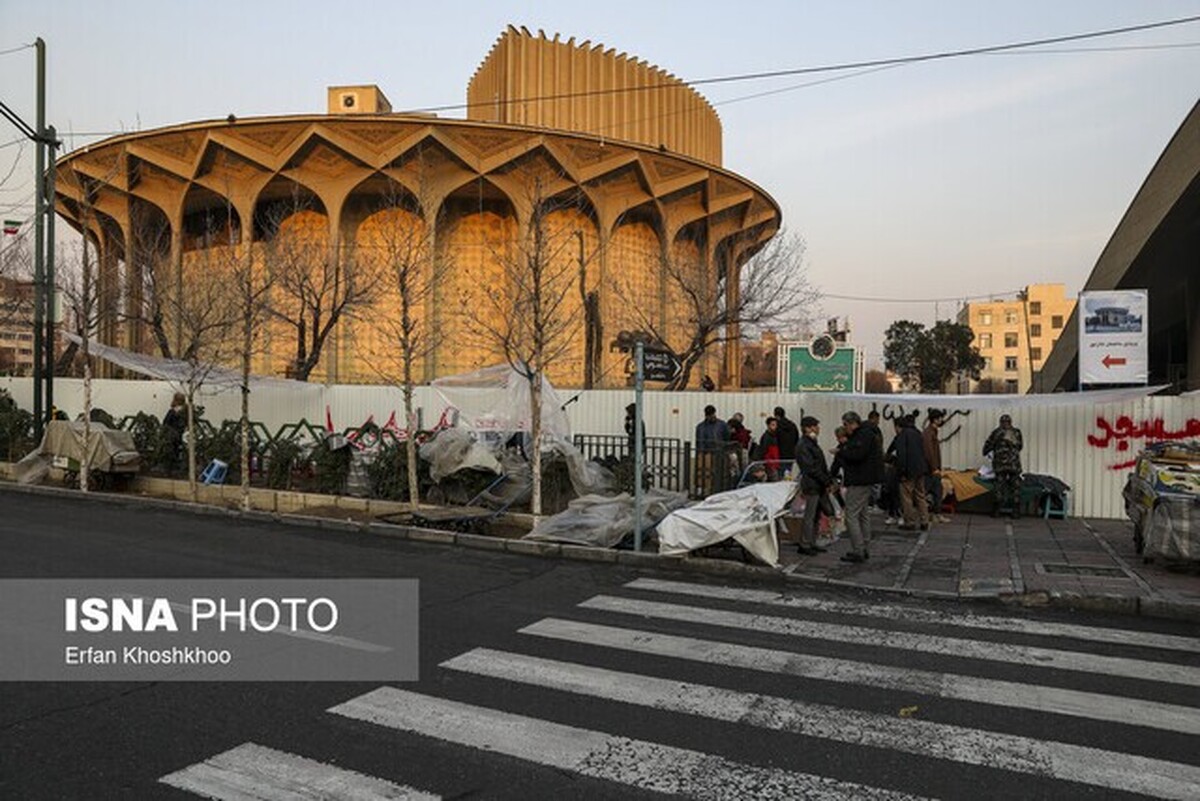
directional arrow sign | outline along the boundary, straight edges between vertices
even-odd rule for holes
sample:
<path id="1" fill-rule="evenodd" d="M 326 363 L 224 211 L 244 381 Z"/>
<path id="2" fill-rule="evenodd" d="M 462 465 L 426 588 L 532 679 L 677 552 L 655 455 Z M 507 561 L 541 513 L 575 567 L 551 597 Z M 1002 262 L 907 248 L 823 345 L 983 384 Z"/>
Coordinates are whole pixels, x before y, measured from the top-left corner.
<path id="1" fill-rule="evenodd" d="M 1102 360 L 1102 363 L 1106 368 L 1110 369 L 1115 366 L 1123 366 L 1127 364 L 1127 358 L 1114 357 L 1106 354 Z"/>
<path id="2" fill-rule="evenodd" d="M 681 363 L 675 355 L 668 351 L 645 349 L 643 360 L 645 380 L 667 382 L 671 381 L 680 374 L 682 367 Z"/>

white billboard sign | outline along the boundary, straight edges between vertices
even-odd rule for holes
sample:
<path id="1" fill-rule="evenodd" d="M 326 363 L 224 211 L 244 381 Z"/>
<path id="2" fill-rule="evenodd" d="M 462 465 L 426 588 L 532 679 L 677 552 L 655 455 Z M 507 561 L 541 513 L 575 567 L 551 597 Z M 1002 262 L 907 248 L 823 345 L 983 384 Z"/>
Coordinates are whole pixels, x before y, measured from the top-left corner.
<path id="1" fill-rule="evenodd" d="M 1081 293 L 1077 315 L 1079 323 L 1079 380 L 1081 385 L 1127 384 L 1147 384 L 1149 379 L 1148 348 L 1148 292 L 1144 290 L 1112 290 L 1108 291 L 1092 291 Z"/>

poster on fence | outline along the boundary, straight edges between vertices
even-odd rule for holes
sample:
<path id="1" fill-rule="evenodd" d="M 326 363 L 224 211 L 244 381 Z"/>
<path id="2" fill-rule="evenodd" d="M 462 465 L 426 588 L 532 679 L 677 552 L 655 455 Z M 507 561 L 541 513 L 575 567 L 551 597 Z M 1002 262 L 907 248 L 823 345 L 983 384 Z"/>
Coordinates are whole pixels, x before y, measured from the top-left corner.
<path id="1" fill-rule="evenodd" d="M 1127 384 L 1147 384 L 1149 379 L 1148 352 L 1148 292 L 1144 290 L 1110 290 L 1081 292 L 1077 315 L 1079 334 L 1079 380 L 1081 385 Z"/>

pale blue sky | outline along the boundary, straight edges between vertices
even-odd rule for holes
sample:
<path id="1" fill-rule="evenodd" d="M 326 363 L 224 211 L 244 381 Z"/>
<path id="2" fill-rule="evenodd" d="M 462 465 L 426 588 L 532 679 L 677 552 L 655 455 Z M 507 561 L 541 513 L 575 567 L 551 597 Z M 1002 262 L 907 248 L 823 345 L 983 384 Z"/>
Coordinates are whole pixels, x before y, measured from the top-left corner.
<path id="1" fill-rule="evenodd" d="M 901 67 L 742 102 L 726 103 L 743 95 L 810 82 L 804 77 L 700 87 L 721 114 L 726 166 L 760 185 L 781 203 L 786 226 L 807 239 L 811 279 L 827 294 L 903 298 L 957 297 L 1012 290 L 1031 282 L 1062 282 L 1075 294 L 1156 158 L 1200 94 L 1200 46 L 1165 49 L 982 56 Z M 1002 2 L 625 2 L 355 2 L 104 2 L 0 0 L 0 51 L 44 37 L 49 53 L 49 119 L 64 133 L 144 129 L 202 118 L 323 111 L 327 84 L 377 82 L 398 110 L 462 102 L 470 75 L 508 22 L 594 41 L 640 56 L 686 79 L 899 56 L 1060 35 L 1200 14 L 1200 0 L 1009 0 Z M 900 317 L 933 322 L 936 305 L 863 303 L 826 298 L 825 315 L 849 315 L 870 360 L 878 360 L 884 327 Z M 0 98 L 32 122 L 33 50 L 0 56 Z M 19 171 L 0 188 L 0 208 L 6 218 L 29 214 L 17 205 L 32 191 L 30 150 L 13 145 L 0 148 L 0 179 L 23 150 Z M 1200 43 L 1200 23 L 1071 45 L 1076 48 Z M 3 122 L 0 146 L 18 137 Z M 76 135 L 75 147 L 98 138 Z M 945 318 L 955 303 L 936 306 Z"/>

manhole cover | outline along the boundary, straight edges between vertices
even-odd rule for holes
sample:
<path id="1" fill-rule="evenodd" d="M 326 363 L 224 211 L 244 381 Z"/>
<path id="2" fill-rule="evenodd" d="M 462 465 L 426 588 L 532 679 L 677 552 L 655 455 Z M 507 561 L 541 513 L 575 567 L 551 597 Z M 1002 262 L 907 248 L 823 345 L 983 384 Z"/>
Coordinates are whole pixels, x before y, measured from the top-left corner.
<path id="1" fill-rule="evenodd" d="M 1108 577 L 1124 578 L 1125 574 L 1121 569 L 1114 567 L 1090 566 L 1081 566 L 1062 564 L 1042 563 L 1040 567 L 1044 573 L 1074 575 L 1086 577 Z"/>

